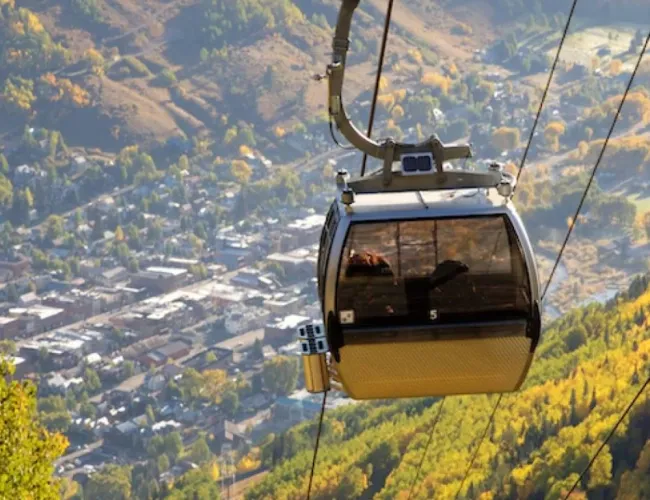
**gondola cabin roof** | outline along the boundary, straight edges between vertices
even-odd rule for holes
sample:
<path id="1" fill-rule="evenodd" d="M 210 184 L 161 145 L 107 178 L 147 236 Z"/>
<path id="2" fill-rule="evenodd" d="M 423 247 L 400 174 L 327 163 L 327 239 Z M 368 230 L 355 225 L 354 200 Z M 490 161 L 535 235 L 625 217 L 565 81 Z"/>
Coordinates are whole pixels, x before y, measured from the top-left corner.
<path id="1" fill-rule="evenodd" d="M 508 199 L 500 195 L 493 189 L 483 189 L 469 188 L 471 189 L 415 191 L 380 193 L 369 193 L 355 194 L 354 202 L 350 206 L 343 204 L 339 199 L 339 206 L 342 215 L 346 214 L 354 218 L 371 219 L 391 216 L 397 217 L 418 211 L 429 211 L 441 216 L 457 216 L 496 213 L 503 213 L 505 208 L 510 203 Z"/>

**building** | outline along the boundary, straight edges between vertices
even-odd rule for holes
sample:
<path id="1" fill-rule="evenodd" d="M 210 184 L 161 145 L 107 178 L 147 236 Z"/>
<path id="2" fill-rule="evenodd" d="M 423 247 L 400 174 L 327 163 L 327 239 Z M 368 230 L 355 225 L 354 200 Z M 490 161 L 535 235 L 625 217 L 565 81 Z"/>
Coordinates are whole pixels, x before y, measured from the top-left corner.
<path id="1" fill-rule="evenodd" d="M 312 321 L 309 317 L 297 315 L 289 315 L 281 319 L 275 321 L 266 325 L 264 329 L 264 343 L 274 345 L 285 345 L 297 336 L 297 328 Z"/>
<path id="2" fill-rule="evenodd" d="M 145 354 L 137 360 L 147 367 L 156 366 L 161 366 L 165 364 L 170 360 L 176 360 L 190 354 L 191 350 L 191 345 L 189 342 L 182 340 L 177 340 L 153 350 Z"/>
<path id="3" fill-rule="evenodd" d="M 226 419 L 216 427 L 214 434 L 217 447 L 220 447 L 225 444 L 230 444 L 234 449 L 238 449 L 243 446 L 250 444 L 250 441 L 240 427 L 235 423 Z"/>
<path id="4" fill-rule="evenodd" d="M 60 330 L 49 334 L 38 340 L 25 342 L 20 349 L 21 356 L 33 361 L 39 358 L 39 354 L 42 350 L 47 351 L 49 356 L 54 363 L 61 367 L 73 367 L 81 360 L 84 355 L 94 352 L 104 352 L 108 344 L 107 340 L 101 332 L 90 330 L 78 331 L 64 330 Z"/>
<path id="5" fill-rule="evenodd" d="M 276 420 L 280 420 L 292 424 L 307 420 L 314 418 L 320 413 L 321 403 L 315 400 L 315 398 L 311 398 L 302 394 L 292 394 L 291 396 L 281 397 L 276 400 L 272 408 L 272 417 Z"/>
<path id="6" fill-rule="evenodd" d="M 14 278 L 21 276 L 30 266 L 30 260 L 26 257 L 21 255 L 15 254 L 17 255 L 4 255 L 0 256 L 0 269 L 6 269 L 12 272 Z"/>
<path id="7" fill-rule="evenodd" d="M 280 316 L 285 316 L 298 313 L 298 312 L 304 304 L 305 300 L 304 296 L 292 296 L 284 294 L 277 294 L 279 295 L 264 301 L 263 305 L 265 309 L 269 310 L 272 314 Z"/>
<path id="8" fill-rule="evenodd" d="M 8 340 L 16 338 L 19 334 L 20 330 L 20 326 L 19 322 L 17 318 L 13 317 L 0 316 L 0 340 Z"/>
<path id="9" fill-rule="evenodd" d="M 306 389 L 301 389 L 285 397 L 278 398 L 272 408 L 272 416 L 274 420 L 284 422 L 289 425 L 316 417 L 320 413 L 322 402 L 322 395 L 309 393 Z M 340 393 L 335 392 L 328 397 L 326 408 L 328 410 L 332 410 L 339 407 L 357 403 L 357 401 L 351 399 Z"/>
<path id="10" fill-rule="evenodd" d="M 73 321 L 93 316 L 102 312 L 103 307 L 101 294 L 95 291 L 82 291 L 78 289 L 72 289 L 67 293 L 59 295 L 58 293 L 52 293 L 43 298 L 43 304 L 50 307 L 59 308 L 64 310 L 68 321 Z"/>
<path id="11" fill-rule="evenodd" d="M 267 321 L 270 315 L 269 311 L 260 307 L 241 305 L 237 306 L 233 305 L 226 313 L 224 320 L 224 325 L 229 334 L 236 335 L 250 331 L 260 327 Z"/>
<path id="12" fill-rule="evenodd" d="M 143 287 L 155 293 L 164 293 L 172 291 L 181 286 L 187 277 L 187 269 L 176 267 L 167 267 L 151 266 L 145 270 L 137 273 L 131 277 L 131 286 L 135 288 Z"/>
<path id="13" fill-rule="evenodd" d="M 235 357 L 232 349 L 225 348 L 216 346 L 212 346 L 186 360 L 184 366 L 193 368 L 201 371 L 205 370 L 226 369 L 234 362 Z M 215 358 L 211 361 L 208 360 L 208 356 L 211 352 L 214 356 L 209 356 Z"/>
<path id="14" fill-rule="evenodd" d="M 111 286 L 124 281 L 128 281 L 128 273 L 127 269 L 121 266 L 110 269 L 104 270 L 95 278 L 99 283 L 105 286 Z"/>
<path id="15" fill-rule="evenodd" d="M 43 305 L 33 305 L 35 306 L 14 308 L 9 309 L 9 316 L 17 318 L 19 322 L 20 335 L 33 335 L 47 331 L 62 326 L 65 321 L 65 310 L 60 308 L 56 308 Z"/>
<path id="16" fill-rule="evenodd" d="M 292 243 L 293 249 L 297 246 L 304 246 L 312 244 L 318 240 L 323 226 L 325 222 L 325 215 L 317 214 L 313 214 L 306 217 L 294 221 L 283 228 Z"/>
<path id="17" fill-rule="evenodd" d="M 286 276 L 290 276 L 293 280 L 298 281 L 314 275 L 316 270 L 317 256 L 317 248 L 312 248 L 311 247 L 298 249 L 284 253 L 274 253 L 267 256 L 267 262 L 281 266 Z"/>

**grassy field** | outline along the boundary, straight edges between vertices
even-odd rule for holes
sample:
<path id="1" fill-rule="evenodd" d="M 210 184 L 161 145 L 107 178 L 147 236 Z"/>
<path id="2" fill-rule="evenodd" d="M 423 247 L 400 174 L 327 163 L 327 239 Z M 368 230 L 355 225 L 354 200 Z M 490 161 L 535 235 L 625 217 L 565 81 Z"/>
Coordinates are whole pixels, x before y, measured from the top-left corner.
<path id="1" fill-rule="evenodd" d="M 634 64 L 634 56 L 627 53 L 631 41 L 640 25 L 616 24 L 607 26 L 599 25 L 591 25 L 587 20 L 582 20 L 577 23 L 577 28 L 571 29 L 566 39 L 560 58 L 563 63 L 576 63 L 591 66 L 593 58 L 598 57 L 598 51 L 608 46 L 611 50 L 611 57 L 619 59 L 623 61 L 624 70 L 632 71 Z M 555 34 L 553 42 L 547 44 L 544 48 L 550 57 L 554 57 L 559 39 L 559 34 Z M 601 63 L 610 58 L 601 58 Z"/>

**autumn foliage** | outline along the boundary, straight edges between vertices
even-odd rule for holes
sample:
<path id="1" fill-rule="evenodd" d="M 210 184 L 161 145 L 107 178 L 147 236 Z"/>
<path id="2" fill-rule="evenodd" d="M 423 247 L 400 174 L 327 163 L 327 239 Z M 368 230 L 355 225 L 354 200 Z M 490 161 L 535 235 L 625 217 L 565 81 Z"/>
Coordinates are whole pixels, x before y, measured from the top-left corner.
<path id="1" fill-rule="evenodd" d="M 575 311 L 547 326 L 528 378 L 519 392 L 505 396 L 459 495 L 464 498 L 563 498 L 646 377 L 650 368 L 650 276 L 636 278 L 627 292 L 610 305 L 593 305 Z M 446 398 L 431 446 L 426 446 L 432 423 L 442 404 L 433 399 L 357 404 L 326 412 L 312 493 L 313 498 L 352 498 L 407 499 L 420 461 L 422 466 L 412 499 L 453 499 L 461 485 L 466 468 L 497 397 L 478 395 Z M 575 498 L 593 498 L 600 492 L 604 498 L 644 498 L 650 494 L 650 403 L 642 397 L 611 441 L 598 456 L 584 482 L 577 489 Z M 247 492 L 246 498 L 305 498 L 316 422 L 309 421 L 273 439 L 262 448 L 262 463 L 273 468 L 271 473 Z"/>
<path id="2" fill-rule="evenodd" d="M 39 424 L 36 401 L 36 388 L 32 383 L 12 380 L 13 366 L 0 358 L 0 498 L 43 499 L 59 499 L 59 482 L 52 477 L 54 470 L 53 462 L 63 454 L 68 444 L 65 436 L 50 433 Z"/>
<path id="3" fill-rule="evenodd" d="M 509 127 L 500 127 L 493 132 L 492 139 L 494 146 L 501 151 L 516 149 L 520 143 L 520 133 L 518 129 Z"/>
<path id="4" fill-rule="evenodd" d="M 422 76 L 420 84 L 431 87 L 438 90 L 441 93 L 445 95 L 448 94 L 451 83 L 451 79 L 449 77 L 441 75 L 438 73 L 431 72 L 427 72 Z"/>
<path id="5" fill-rule="evenodd" d="M 87 107 L 90 103 L 88 93 L 78 85 L 74 84 L 68 79 L 63 78 L 59 79 L 52 73 L 47 73 L 40 78 L 39 82 L 43 87 L 41 91 L 42 95 L 50 102 L 62 102 L 78 108 Z"/>

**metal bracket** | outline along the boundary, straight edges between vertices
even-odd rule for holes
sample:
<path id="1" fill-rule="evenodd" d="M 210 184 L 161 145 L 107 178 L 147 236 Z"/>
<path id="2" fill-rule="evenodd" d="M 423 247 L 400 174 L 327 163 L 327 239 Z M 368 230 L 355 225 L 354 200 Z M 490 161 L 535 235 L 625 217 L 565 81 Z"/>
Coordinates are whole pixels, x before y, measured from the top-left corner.
<path id="1" fill-rule="evenodd" d="M 431 176 L 442 174 L 444 162 L 456 159 L 472 157 L 471 147 L 467 144 L 443 144 L 435 134 L 424 142 L 415 144 L 395 142 L 391 140 L 387 140 L 381 143 L 373 140 L 357 129 L 346 114 L 342 101 L 342 91 L 352 18 L 360 0 L 342 0 L 337 22 L 333 44 L 333 52 L 332 63 L 327 67 L 329 94 L 329 112 L 331 117 L 344 137 L 355 147 L 367 155 L 384 161 L 384 186 L 388 187 L 393 179 L 392 162 L 399 160 L 403 154 L 430 152 L 434 155 L 436 166 L 436 173 Z"/>

